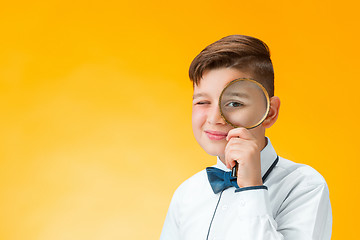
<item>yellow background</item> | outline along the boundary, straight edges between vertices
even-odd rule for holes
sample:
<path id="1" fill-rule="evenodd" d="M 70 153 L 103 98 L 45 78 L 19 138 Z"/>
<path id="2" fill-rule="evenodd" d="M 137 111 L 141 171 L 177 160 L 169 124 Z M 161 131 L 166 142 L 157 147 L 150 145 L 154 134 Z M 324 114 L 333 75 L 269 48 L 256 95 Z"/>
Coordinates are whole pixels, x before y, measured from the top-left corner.
<path id="1" fill-rule="evenodd" d="M 294 161 L 311 165 L 325 177 L 329 185 L 334 218 L 333 239 L 358 239 L 359 199 L 358 173 L 359 113 L 359 7 L 356 1 L 189 1 L 70 1 L 66 0 L 42 1 L 4 1 L 0 8 L 0 107 L 1 111 L 0 126 L 0 240 L 71 240 L 158 239 L 172 194 L 180 183 L 205 167 L 214 164 L 216 158 L 206 155 L 193 139 L 191 127 L 191 107 L 192 87 L 187 75 L 189 63 L 205 46 L 227 35 L 234 34 L 252 35 L 265 41 L 270 47 L 276 75 L 276 93 L 282 100 L 280 117 L 268 134 L 279 155 Z"/>

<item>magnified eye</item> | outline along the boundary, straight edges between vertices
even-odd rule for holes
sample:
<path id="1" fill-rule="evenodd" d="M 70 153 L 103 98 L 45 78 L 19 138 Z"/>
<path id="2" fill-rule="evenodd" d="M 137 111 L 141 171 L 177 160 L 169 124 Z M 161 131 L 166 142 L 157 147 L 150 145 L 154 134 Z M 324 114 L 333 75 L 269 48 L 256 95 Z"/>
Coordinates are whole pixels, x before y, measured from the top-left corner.
<path id="1" fill-rule="evenodd" d="M 265 88 L 259 83 L 251 79 L 246 79 L 240 78 L 234 80 L 227 85 L 222 91 L 220 95 L 218 105 L 219 103 L 220 112 L 225 121 L 233 127 L 242 127 L 250 129 L 254 128 L 260 125 L 264 120 L 268 114 L 270 107 L 269 97 L 267 92 Z"/>
<path id="2" fill-rule="evenodd" d="M 244 106 L 244 104 L 240 102 L 237 102 L 233 101 L 228 103 L 224 106 L 228 107 L 232 107 L 236 108 Z"/>

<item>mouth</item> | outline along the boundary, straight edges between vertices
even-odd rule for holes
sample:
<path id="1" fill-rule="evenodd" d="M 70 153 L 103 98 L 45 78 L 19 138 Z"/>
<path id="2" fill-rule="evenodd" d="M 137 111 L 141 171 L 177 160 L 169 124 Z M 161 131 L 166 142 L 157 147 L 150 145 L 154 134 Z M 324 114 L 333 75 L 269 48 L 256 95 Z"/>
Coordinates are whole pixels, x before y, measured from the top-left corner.
<path id="1" fill-rule="evenodd" d="M 216 131 L 206 130 L 204 131 L 210 140 L 222 140 L 226 138 L 227 137 L 227 133 L 226 132 Z"/>

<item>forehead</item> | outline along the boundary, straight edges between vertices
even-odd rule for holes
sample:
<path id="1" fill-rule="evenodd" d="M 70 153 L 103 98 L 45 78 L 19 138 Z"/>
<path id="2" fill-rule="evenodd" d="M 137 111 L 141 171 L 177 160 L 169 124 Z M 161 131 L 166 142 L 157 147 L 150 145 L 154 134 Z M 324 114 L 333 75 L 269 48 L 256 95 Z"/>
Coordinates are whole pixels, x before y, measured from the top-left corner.
<path id="1" fill-rule="evenodd" d="M 221 92 L 227 84 L 233 80 L 240 78 L 252 78 L 252 75 L 246 72 L 243 72 L 239 70 L 231 68 L 221 68 L 217 69 L 214 69 L 205 71 L 200 81 L 199 80 L 199 84 L 194 86 L 194 95 L 200 95 L 204 94 L 213 95 L 220 95 Z"/>

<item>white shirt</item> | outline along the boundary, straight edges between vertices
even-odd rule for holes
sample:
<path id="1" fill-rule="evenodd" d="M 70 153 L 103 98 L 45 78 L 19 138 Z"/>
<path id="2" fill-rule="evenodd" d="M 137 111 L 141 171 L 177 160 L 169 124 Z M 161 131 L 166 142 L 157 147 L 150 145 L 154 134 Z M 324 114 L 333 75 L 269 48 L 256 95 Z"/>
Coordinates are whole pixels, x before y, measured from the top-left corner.
<path id="1" fill-rule="evenodd" d="M 332 224 L 332 215 L 328 188 L 324 179 L 319 173 L 309 166 L 292 162 L 283 158 L 279 157 L 279 161 L 268 176 L 264 184 L 269 189 L 255 189 L 236 192 L 234 187 L 229 188 L 215 195 L 208 180 L 206 170 L 199 172 L 181 184 L 174 194 L 166 218 L 161 235 L 160 240 L 203 240 L 207 239 L 256 240 L 273 240 L 278 239 L 301 240 L 326 240 L 331 238 Z M 263 176 L 278 156 L 268 138 L 268 144 L 261 152 L 261 171 Z M 214 167 L 230 172 L 218 157 L 217 163 Z"/>

